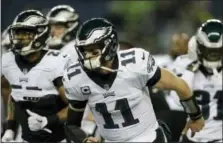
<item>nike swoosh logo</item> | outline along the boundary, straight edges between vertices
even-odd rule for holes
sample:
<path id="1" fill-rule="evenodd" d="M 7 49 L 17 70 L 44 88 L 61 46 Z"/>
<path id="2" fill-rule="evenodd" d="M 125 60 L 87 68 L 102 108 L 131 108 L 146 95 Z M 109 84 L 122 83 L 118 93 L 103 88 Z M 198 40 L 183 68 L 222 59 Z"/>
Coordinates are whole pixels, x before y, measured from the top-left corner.
<path id="1" fill-rule="evenodd" d="M 144 60 L 145 59 L 145 55 L 143 51 L 143 54 L 142 59 Z"/>
<path id="2" fill-rule="evenodd" d="M 63 55 L 63 58 L 66 58 L 67 57 L 67 53 L 66 55 Z"/>

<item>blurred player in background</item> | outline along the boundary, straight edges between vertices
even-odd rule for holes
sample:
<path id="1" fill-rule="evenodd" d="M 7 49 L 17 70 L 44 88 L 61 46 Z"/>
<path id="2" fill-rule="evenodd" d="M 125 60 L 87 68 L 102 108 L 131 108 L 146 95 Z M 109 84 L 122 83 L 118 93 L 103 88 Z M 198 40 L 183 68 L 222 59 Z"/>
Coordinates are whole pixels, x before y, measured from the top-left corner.
<path id="1" fill-rule="evenodd" d="M 9 50 L 10 46 L 10 42 L 9 35 L 8 31 L 10 26 L 8 26 L 3 32 L 1 36 L 1 56 L 2 58 L 2 54 L 6 53 Z M 3 97 L 3 95 L 1 95 L 1 120 L 2 124 L 6 117 L 6 109 L 8 108 L 6 108 L 8 96 L 7 97 Z M 1 126 L 1 134 L 3 131 L 3 126 Z M 4 91 L 1 91 L 1 93 L 4 93 Z"/>
<path id="2" fill-rule="evenodd" d="M 172 98 L 173 99 L 170 95 L 170 91 L 165 90 L 167 91 L 160 90 L 156 88 L 151 88 L 150 91 L 151 98 L 153 105 L 157 118 L 162 120 L 167 124 L 171 131 L 172 135 L 172 137 L 169 142 L 178 142 L 180 137 L 181 132 L 184 127 L 186 123 L 186 120 L 187 114 L 176 109 L 176 104 L 172 102 Z M 178 56 L 186 54 L 188 50 L 188 45 L 189 37 L 187 34 L 183 33 L 177 33 L 179 34 L 174 34 L 171 39 L 171 47 L 168 55 L 155 55 L 154 57 L 159 66 L 166 68 L 174 73 L 178 76 L 179 76 L 173 65 L 174 61 Z M 179 122 L 177 122 L 173 121 L 172 119 L 174 119 Z"/>
<path id="3" fill-rule="evenodd" d="M 76 47 L 79 57 L 80 63 L 76 63 L 70 64 L 64 74 L 64 83 L 66 95 L 69 101 L 68 119 L 65 127 L 67 137 L 72 141 L 79 141 L 96 142 L 97 140 L 92 137 L 86 137 L 81 131 L 80 124 L 86 104 L 88 104 L 93 114 L 100 133 L 106 142 L 166 142 L 165 134 L 157 122 L 148 93 L 145 90 L 149 87 L 155 86 L 164 89 L 174 89 L 179 93 L 181 101 L 187 112 L 190 116 L 191 120 L 186 126 L 196 132 L 201 130 L 203 126 L 203 119 L 200 110 L 192 96 L 192 92 L 183 80 L 177 77 L 164 69 L 158 67 L 149 52 L 139 48 L 135 48 L 127 50 L 119 51 L 118 39 L 116 31 L 113 25 L 105 19 L 101 18 L 94 18 L 87 21 L 79 28 L 76 39 L 77 43 Z"/>
<path id="4" fill-rule="evenodd" d="M 49 22 L 51 31 L 50 30 L 50 35 L 48 43 L 49 48 L 52 49 L 56 49 L 69 54 L 74 61 L 78 59 L 78 57 L 74 45 L 75 47 L 75 40 L 76 32 L 80 24 L 79 15 L 80 14 L 76 13 L 75 9 L 68 5 L 59 5 L 54 7 L 48 12 L 47 17 L 47 18 Z M 97 130 L 97 128 L 95 123 L 96 122 L 92 121 L 90 110 L 86 109 L 85 115 L 83 118 L 82 125 L 82 129 L 87 133 L 90 135 L 94 135 Z"/>
<path id="5" fill-rule="evenodd" d="M 3 32 L 1 36 L 1 55 L 7 52 L 10 48 L 11 44 L 10 45 L 9 31 L 10 26 L 8 26 Z"/>
<path id="6" fill-rule="evenodd" d="M 199 27 L 196 34 L 192 37 L 190 46 L 192 45 L 191 51 L 196 51 L 197 56 L 182 56 L 177 59 L 175 67 L 181 72 L 182 78 L 185 79 L 194 92 L 194 96 L 197 100 L 200 107 L 203 113 L 205 121 L 205 126 L 203 130 L 198 133 L 193 137 L 191 136 L 191 132 L 184 134 L 182 142 L 222 142 L 222 131 L 223 109 L 222 105 L 223 101 L 222 80 L 222 74 L 223 48 L 223 39 L 222 41 L 223 33 L 223 24 L 220 20 L 214 19 L 208 20 Z M 179 101 L 175 93 L 176 92 L 171 92 L 172 97 L 175 97 L 175 101 L 172 102 L 175 103 L 180 107 L 180 104 L 176 101 Z"/>
<path id="7" fill-rule="evenodd" d="M 18 14 L 14 20 L 9 30 L 11 45 L 11 51 L 6 53 L 2 57 L 2 72 L 3 76 L 1 78 L 2 84 L 9 83 L 10 87 L 6 85 L 2 85 L 2 89 L 9 92 L 5 95 L 9 96 L 7 119 L 7 129 L 2 138 L 2 142 L 12 142 L 14 137 L 15 121 L 19 123 L 22 127 L 22 139 L 26 142 L 59 142 L 65 139 L 65 136 L 63 132 L 63 122 L 67 117 L 67 101 L 64 94 L 64 89 L 62 83 L 62 76 L 64 68 L 69 61 L 69 56 L 61 54 L 59 51 L 53 50 L 45 50 L 47 40 L 49 36 L 49 27 L 47 19 L 43 15 L 42 13 L 36 10 L 27 10 Z"/>
<path id="8" fill-rule="evenodd" d="M 185 33 L 177 33 L 173 35 L 171 39 L 171 47 L 168 54 L 164 55 L 154 55 L 154 59 L 156 60 L 158 65 L 163 67 L 167 67 L 167 69 L 177 57 L 181 55 L 187 54 L 187 49 L 188 51 L 187 45 L 189 40 L 189 36 Z"/>
<path id="9" fill-rule="evenodd" d="M 64 52 L 66 52 L 70 54 L 71 58 L 77 60 L 77 55 L 74 47 L 75 43 L 75 40 L 76 32 L 80 24 L 79 16 L 78 13 L 76 13 L 75 9 L 68 5 L 59 5 L 54 7 L 48 12 L 47 17 L 48 20 L 50 25 L 50 36 L 48 42 L 47 42 L 50 49 L 55 49 L 60 50 Z"/>

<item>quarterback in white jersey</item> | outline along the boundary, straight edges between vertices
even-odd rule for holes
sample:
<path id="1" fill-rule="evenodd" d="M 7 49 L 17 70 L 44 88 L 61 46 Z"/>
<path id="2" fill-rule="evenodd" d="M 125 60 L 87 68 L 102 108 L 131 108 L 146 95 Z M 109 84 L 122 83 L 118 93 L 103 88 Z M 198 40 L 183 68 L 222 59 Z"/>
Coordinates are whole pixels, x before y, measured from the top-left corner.
<path id="1" fill-rule="evenodd" d="M 105 19 L 101 18 L 94 18 L 85 22 L 78 30 L 76 39 L 77 43 L 76 48 L 79 58 L 79 62 L 70 64 L 65 71 L 63 81 L 65 88 L 65 92 L 69 102 L 68 118 L 66 123 L 65 130 L 67 136 L 71 141 L 75 141 L 77 137 L 79 141 L 96 142 L 92 137 L 86 138 L 85 135 L 80 136 L 81 131 L 80 126 L 80 122 L 87 102 L 93 114 L 100 133 L 106 142 L 166 142 L 166 139 L 162 129 L 158 125 L 153 109 L 150 97 L 148 97 L 147 87 L 155 86 L 164 89 L 166 88 L 175 90 L 181 95 L 180 98 L 186 107 L 194 112 L 192 113 L 187 111 L 193 120 L 193 125 L 187 125 L 191 128 L 196 131 L 200 131 L 203 126 L 203 119 L 199 109 L 195 101 L 191 99 L 192 92 L 184 81 L 166 70 L 158 67 L 153 58 L 148 52 L 140 48 L 133 48 L 128 50 L 118 51 L 119 47 L 118 43 L 117 34 L 113 25 Z M 193 108 L 189 106 L 185 99 L 193 104 Z M 192 128 L 196 125 L 197 130 Z M 173 83 L 169 83 L 170 78 Z"/>
<path id="2" fill-rule="evenodd" d="M 69 61 L 69 55 L 65 55 L 55 50 L 44 50 L 46 40 L 48 39 L 49 29 L 48 22 L 41 12 L 34 10 L 27 10 L 18 14 L 18 15 L 14 20 L 10 28 L 10 38 L 12 46 L 11 51 L 6 53 L 2 57 L 2 69 L 3 79 L 8 81 L 11 88 L 10 92 L 8 117 L 7 130 L 2 138 L 2 142 L 13 142 L 15 121 L 21 125 L 22 129 L 22 137 L 25 142 L 59 142 L 66 138 L 63 132 L 63 122 L 66 118 L 67 104 L 64 93 L 64 89 L 62 83 L 62 77 L 63 71 Z"/>
<path id="3" fill-rule="evenodd" d="M 222 87 L 222 63 L 223 43 L 222 39 L 223 29 L 223 23 L 219 20 L 212 19 L 205 22 L 198 30 L 194 37 L 196 40 L 194 41 L 196 46 L 197 59 L 195 61 L 187 56 L 182 57 L 178 59 L 178 63 L 182 62 L 181 63 L 180 70 L 182 74 L 182 78 L 185 79 L 194 92 L 194 97 L 196 97 L 198 103 L 202 110 L 205 121 L 205 126 L 202 131 L 198 133 L 192 138 L 189 132 L 182 142 L 190 142 L 188 141 L 197 142 L 222 142 L 222 126 L 223 115 L 222 98 L 223 94 Z M 178 103 L 178 107 L 181 105 L 177 102 L 178 98 L 175 96 L 175 103 Z M 176 95 L 173 91 L 172 95 Z"/>

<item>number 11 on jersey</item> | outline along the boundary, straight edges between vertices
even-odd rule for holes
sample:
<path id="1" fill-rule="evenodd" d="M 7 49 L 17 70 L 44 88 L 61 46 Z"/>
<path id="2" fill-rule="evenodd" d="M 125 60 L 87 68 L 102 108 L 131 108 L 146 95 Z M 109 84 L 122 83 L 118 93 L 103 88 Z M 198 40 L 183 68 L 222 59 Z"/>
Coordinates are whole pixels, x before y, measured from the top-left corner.
<path id="1" fill-rule="evenodd" d="M 135 119 L 133 116 L 132 112 L 129 106 L 128 100 L 125 98 L 117 100 L 115 106 L 115 110 L 120 110 L 122 116 L 124 120 L 124 122 L 122 124 L 123 127 L 125 127 L 139 123 L 139 119 Z M 105 103 L 97 103 L 95 109 L 96 107 L 96 111 L 100 113 L 104 119 L 105 122 L 104 127 L 104 128 L 108 129 L 112 129 L 119 128 L 119 125 L 114 123 L 113 119 L 112 118 L 111 113 L 108 112 L 107 107 Z"/>

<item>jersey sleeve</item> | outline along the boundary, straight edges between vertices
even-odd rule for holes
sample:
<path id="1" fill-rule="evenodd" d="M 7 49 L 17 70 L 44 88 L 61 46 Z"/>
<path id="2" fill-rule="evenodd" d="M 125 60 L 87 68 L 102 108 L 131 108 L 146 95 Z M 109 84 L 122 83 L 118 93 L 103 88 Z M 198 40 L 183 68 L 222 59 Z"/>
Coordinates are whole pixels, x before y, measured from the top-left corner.
<path id="1" fill-rule="evenodd" d="M 67 66 L 71 61 L 70 55 L 65 53 L 61 53 L 59 56 L 59 60 L 57 61 L 58 63 L 56 66 L 55 70 L 54 68 L 54 79 L 57 79 L 59 77 L 63 77 L 63 73 L 65 69 Z"/>
<path id="2" fill-rule="evenodd" d="M 148 52 L 144 50 L 142 50 L 141 55 L 142 56 L 137 56 L 137 61 L 138 61 L 140 66 L 139 68 L 140 72 L 138 73 L 140 73 L 139 80 L 140 78 L 140 83 L 142 87 L 148 86 L 152 86 L 154 85 L 160 80 L 161 74 L 160 68 L 158 67 L 152 55 Z"/>
<path id="3" fill-rule="evenodd" d="M 4 60 L 2 55 L 1 58 L 1 68 L 0 66 L 1 72 L 1 76 L 5 75 L 4 74 Z"/>
<path id="4" fill-rule="evenodd" d="M 79 101 L 86 101 L 88 98 L 82 94 L 78 88 L 78 82 L 77 84 L 78 80 L 76 79 L 69 79 L 68 76 L 68 72 L 66 68 L 63 75 L 63 77 L 62 81 L 64 86 L 65 92 L 65 94 L 68 100 L 70 101 L 74 100 Z"/>
<path id="5" fill-rule="evenodd" d="M 185 72 L 188 65 L 192 62 L 194 61 L 191 59 L 190 58 L 188 55 L 188 54 L 186 55 L 182 55 L 177 57 L 173 63 L 168 67 L 168 69 L 178 76 L 179 76 L 181 77 Z"/>
<path id="6" fill-rule="evenodd" d="M 6 72 L 5 69 L 9 64 L 10 62 L 10 57 L 12 59 L 11 55 L 13 54 L 10 52 L 7 53 L 4 53 L 1 57 L 1 76 L 5 75 Z"/>
<path id="7" fill-rule="evenodd" d="M 73 61 L 77 61 L 78 59 L 78 55 L 76 51 L 74 45 L 75 47 L 75 43 L 73 42 L 72 42 L 68 44 L 63 47 L 62 50 L 64 53 L 68 53 Z"/>

